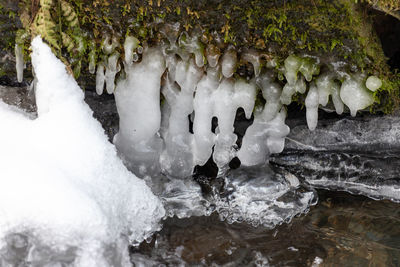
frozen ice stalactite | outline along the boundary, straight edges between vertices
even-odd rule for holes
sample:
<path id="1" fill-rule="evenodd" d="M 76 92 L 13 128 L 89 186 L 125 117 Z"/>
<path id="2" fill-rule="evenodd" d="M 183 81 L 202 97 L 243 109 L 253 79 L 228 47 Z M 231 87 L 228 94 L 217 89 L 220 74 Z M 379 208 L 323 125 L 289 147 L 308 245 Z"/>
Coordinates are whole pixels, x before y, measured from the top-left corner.
<path id="1" fill-rule="evenodd" d="M 220 55 L 220 50 L 217 46 L 210 44 L 212 45 L 207 46 L 206 52 L 206 56 L 209 66 L 213 68 L 217 66 Z"/>
<path id="2" fill-rule="evenodd" d="M 130 67 L 133 64 L 135 52 L 136 48 L 138 48 L 139 44 L 139 40 L 135 37 L 131 36 L 127 36 L 124 43 L 124 52 L 125 54 L 124 59 L 126 67 Z"/>
<path id="3" fill-rule="evenodd" d="M 15 47 L 16 69 L 17 75 L 17 80 L 20 84 L 23 80 L 24 60 L 23 55 L 22 48 L 20 45 L 16 44 Z"/>
<path id="4" fill-rule="evenodd" d="M 256 86 L 254 81 L 246 82 L 240 79 L 235 82 L 230 79 L 224 79 L 220 84 L 213 96 L 214 98 L 214 114 L 218 119 L 218 127 L 216 131 L 216 136 L 213 157 L 214 161 L 220 169 L 226 166 L 236 154 L 236 150 L 235 148 L 237 137 L 234 133 L 234 123 L 237 109 L 241 107 L 245 110 L 247 118 L 250 118 L 255 102 Z"/>
<path id="5" fill-rule="evenodd" d="M 215 136 L 211 129 L 211 125 L 214 114 L 214 102 L 215 98 L 213 96 L 219 85 L 220 77 L 220 72 L 219 68 L 208 68 L 207 72 L 200 81 L 197 86 L 194 101 L 194 109 L 196 112 L 193 124 L 194 140 L 194 161 L 196 165 L 204 165 L 211 156 L 215 140 Z"/>
<path id="6" fill-rule="evenodd" d="M 301 63 L 299 67 L 299 72 L 302 73 L 305 78 L 307 82 L 311 82 L 313 75 L 319 74 L 319 70 L 320 72 L 319 66 L 316 61 L 312 58 L 307 58 L 307 57 L 301 59 Z"/>
<path id="7" fill-rule="evenodd" d="M 119 53 L 115 52 L 109 56 L 107 60 L 107 64 L 106 66 L 105 77 L 106 87 L 107 93 L 111 94 L 114 92 L 115 84 L 115 77 L 117 73 L 121 70 L 121 68 L 118 62 L 119 57 Z"/>
<path id="8" fill-rule="evenodd" d="M 280 101 L 281 89 L 279 85 L 273 82 L 269 74 L 264 74 L 258 81 L 262 89 L 263 96 L 266 101 L 266 103 L 262 111 L 255 114 L 253 124 L 247 129 L 244 137 L 243 138 L 242 145 L 237 155 L 240 160 L 242 165 L 249 166 L 264 164 L 267 160 L 269 154 L 282 152 L 284 145 L 284 140 L 286 136 L 290 131 L 289 127 L 285 124 L 286 112 Z"/>
<path id="9" fill-rule="evenodd" d="M 250 62 L 253 66 L 254 72 L 255 77 L 258 77 L 261 71 L 261 67 L 260 56 L 256 51 L 250 50 L 248 51 L 247 51 L 242 55 L 241 59 L 244 61 Z"/>
<path id="10" fill-rule="evenodd" d="M 327 73 L 320 75 L 316 80 L 316 85 L 318 89 L 319 100 L 319 104 L 323 106 L 326 106 L 329 100 L 329 96 L 331 95 L 334 106 L 337 114 L 342 114 L 344 109 L 344 105 L 342 100 L 341 99 L 339 94 L 340 88 L 339 84 L 335 81 L 331 75 Z"/>
<path id="11" fill-rule="evenodd" d="M 15 266 L 23 262 L 28 262 L 33 266 L 61 266 L 65 264 L 73 266 L 125 266 L 129 264 L 128 243 L 140 242 L 159 229 L 159 221 L 165 213 L 160 201 L 155 197 L 145 183 L 127 170 L 118 157 L 114 146 L 109 143 L 100 124 L 92 118 L 92 112 L 83 100 L 83 93 L 71 76 L 66 73 L 65 66 L 52 53 L 50 48 L 37 37 L 32 42 L 33 53 L 32 60 L 38 82 L 36 88 L 36 99 L 38 110 L 38 118 L 34 120 L 0 102 L 0 121 L 7 131 L 0 131 L 0 160 L 2 164 L 0 171 L 0 264 L 6 266 Z"/>
<path id="12" fill-rule="evenodd" d="M 88 56 L 89 62 L 89 67 L 88 65 L 89 73 L 94 74 L 96 70 L 96 54 L 95 43 L 96 42 L 92 41 L 89 46 L 90 51 Z"/>
<path id="13" fill-rule="evenodd" d="M 233 49 L 229 49 L 229 50 L 225 52 L 221 60 L 222 72 L 222 73 L 224 76 L 224 77 L 228 78 L 232 77 L 236 69 L 237 59 L 237 55 L 235 50 Z"/>
<path id="14" fill-rule="evenodd" d="M 287 57 L 284 62 L 284 74 L 288 83 L 291 85 L 294 85 L 297 80 L 297 74 L 301 65 L 301 59 L 298 57 L 294 55 L 291 55 Z"/>
<path id="15" fill-rule="evenodd" d="M 100 95 L 103 93 L 105 81 L 104 65 L 102 62 L 98 64 L 96 74 L 96 92 L 99 96 Z"/>
<path id="16" fill-rule="evenodd" d="M 353 117 L 356 116 L 357 111 L 365 108 L 373 104 L 374 100 L 372 94 L 365 86 L 362 75 L 354 75 L 356 76 L 351 76 L 346 79 L 342 84 L 340 90 L 340 97 L 346 106 L 348 106 Z"/>
<path id="17" fill-rule="evenodd" d="M 280 98 L 282 104 L 289 105 L 292 101 L 292 96 L 297 92 L 304 94 L 306 90 L 306 84 L 303 77 L 299 77 L 294 84 L 286 83 L 283 89 L 282 94 Z"/>
<path id="18" fill-rule="evenodd" d="M 160 88 L 161 77 L 165 70 L 165 61 L 161 51 L 157 48 L 150 48 L 145 51 L 141 62 L 133 65 L 126 73 L 126 78 L 119 81 L 114 94 L 120 119 L 119 127 L 119 131 L 114 138 L 115 144 L 126 160 L 128 167 L 138 175 L 142 175 L 154 173 L 159 173 L 160 168 L 159 163 L 159 157 L 163 147 L 162 140 L 158 134 L 160 127 L 161 118 L 160 103 Z"/>
<path id="19" fill-rule="evenodd" d="M 170 108 L 169 115 L 166 119 L 168 120 L 167 128 L 162 137 L 164 141 L 165 147 L 161 155 L 160 161 L 162 170 L 171 176 L 184 177 L 190 176 L 193 172 L 194 165 L 193 160 L 193 154 L 192 150 L 193 136 L 189 131 L 189 124 L 188 117 L 193 111 L 193 96 L 197 84 L 204 72 L 197 67 L 193 59 L 188 62 L 178 61 L 176 68 L 175 77 L 169 77 L 173 75 L 168 75 L 166 83 L 162 90 L 162 92 Z M 180 87 L 180 89 L 176 86 L 175 81 Z"/>
<path id="20" fill-rule="evenodd" d="M 307 96 L 305 100 L 306 112 L 306 118 L 308 127 L 311 131 L 315 129 L 317 125 L 318 121 L 318 116 L 319 96 L 319 92 L 317 88 L 314 83 L 311 83 Z"/>

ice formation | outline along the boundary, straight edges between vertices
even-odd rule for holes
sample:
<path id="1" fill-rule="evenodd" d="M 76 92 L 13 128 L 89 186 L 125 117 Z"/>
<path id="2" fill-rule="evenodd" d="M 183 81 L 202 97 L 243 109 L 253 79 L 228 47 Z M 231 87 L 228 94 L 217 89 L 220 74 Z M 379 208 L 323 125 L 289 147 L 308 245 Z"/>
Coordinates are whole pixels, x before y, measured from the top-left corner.
<path id="1" fill-rule="evenodd" d="M 117 38 L 104 37 L 103 49 L 108 58 L 97 65 L 96 90 L 101 95 L 105 82 L 108 93 L 114 92 L 120 118 L 120 131 L 116 136 L 114 142 L 131 170 L 142 176 L 156 174 L 161 172 L 173 177 L 189 177 L 196 165 L 204 165 L 211 156 L 222 171 L 236 155 L 244 165 L 249 166 L 266 163 L 269 154 L 283 151 L 285 136 L 289 133 L 289 129 L 285 124 L 285 105 L 291 104 L 294 94 L 305 94 L 306 117 L 309 129 L 313 130 L 317 127 L 319 106 L 328 106 L 330 98 L 338 114 L 343 114 L 346 105 L 354 116 L 358 110 L 364 109 L 373 103 L 372 93 L 366 89 L 375 90 L 382 86 L 379 78 L 372 76 L 366 80 L 363 74 L 348 74 L 339 70 L 321 72 L 319 59 L 308 56 L 301 57 L 294 55 L 289 55 L 279 69 L 286 79 L 285 85 L 279 82 L 271 70 L 262 70 L 261 60 L 265 60 L 265 56 L 253 50 L 243 51 L 239 56 L 233 47 L 228 47 L 222 56 L 219 47 L 212 45 L 202 48 L 198 36 L 189 36 L 185 31 L 179 35 L 179 25 L 165 25 L 160 32 L 169 40 L 156 47 L 145 47 L 144 52 L 135 36 L 126 36 L 124 44 L 123 62 L 124 70 L 120 71 L 119 54 L 114 50 L 118 43 Z M 234 132 L 234 122 L 238 108 L 243 108 L 249 120 L 254 112 L 254 121 L 247 130 L 240 148 L 236 143 L 238 138 Z M 239 57 L 240 63 L 247 62 L 253 66 L 254 77 L 246 80 L 235 75 Z M 254 108 L 258 90 L 261 90 L 266 106 Z M 267 58 L 267 67 L 277 67 L 274 59 Z M 214 133 L 211 128 L 214 117 L 219 121 Z M 114 80 L 119 71 L 119 77 L 114 91 Z"/>
<path id="2" fill-rule="evenodd" d="M 139 175 L 155 173 L 159 173 L 160 169 L 159 163 L 159 158 L 163 147 L 163 143 L 158 133 L 161 121 L 160 100 L 160 95 L 161 77 L 165 70 L 165 60 L 160 50 L 156 48 L 151 48 L 144 52 L 142 61 L 125 70 L 126 74 L 126 78 L 119 81 L 116 87 L 115 94 L 115 98 L 120 119 L 118 134 L 114 137 L 114 142 L 119 151 L 125 158 L 129 168 L 135 171 Z"/>
<path id="3" fill-rule="evenodd" d="M 373 104 L 374 100 L 371 92 L 365 87 L 365 83 L 363 81 L 363 77 L 359 76 L 349 77 L 342 83 L 340 90 L 340 97 L 345 105 L 349 107 L 352 117 L 356 116 L 357 111 L 365 108 Z"/>
<path id="4" fill-rule="evenodd" d="M 34 266 L 127 266 L 129 262 L 127 247 L 129 242 L 139 242 L 146 238 L 159 227 L 158 223 L 165 213 L 160 201 L 153 195 L 149 187 L 126 169 L 119 158 L 113 145 L 108 142 L 100 124 L 93 119 L 91 111 L 83 100 L 83 93 L 71 76 L 67 74 L 65 67 L 51 52 L 49 47 L 37 36 L 32 43 L 33 52 L 32 59 L 38 81 L 35 89 L 38 112 L 38 119 L 32 120 L 21 112 L 17 112 L 0 101 L 0 121 L 4 130 L 0 132 L 0 161 L 2 165 L 0 171 L 0 266 L 15 266 L 20 264 L 22 259 Z"/>
<path id="5" fill-rule="evenodd" d="M 15 47 L 16 69 L 17 75 L 17 80 L 20 84 L 23 80 L 24 60 L 23 55 L 22 48 L 20 45 L 16 44 Z"/>
<path id="6" fill-rule="evenodd" d="M 373 91 L 373 92 L 377 90 L 382 86 L 382 82 L 378 77 L 374 76 L 371 76 L 367 78 L 366 82 L 366 86 L 369 90 Z"/>
<path id="7" fill-rule="evenodd" d="M 225 183 L 224 194 L 215 196 L 215 205 L 220 217 L 230 222 L 246 222 L 255 226 L 261 225 L 265 227 L 272 228 L 285 222 L 289 222 L 296 215 L 307 212 L 309 208 L 314 202 L 314 193 L 311 191 L 306 191 L 300 188 L 299 182 L 295 176 L 291 175 L 287 177 L 273 172 L 266 166 L 261 167 L 256 166 L 237 169 L 229 172 L 225 179 Z"/>

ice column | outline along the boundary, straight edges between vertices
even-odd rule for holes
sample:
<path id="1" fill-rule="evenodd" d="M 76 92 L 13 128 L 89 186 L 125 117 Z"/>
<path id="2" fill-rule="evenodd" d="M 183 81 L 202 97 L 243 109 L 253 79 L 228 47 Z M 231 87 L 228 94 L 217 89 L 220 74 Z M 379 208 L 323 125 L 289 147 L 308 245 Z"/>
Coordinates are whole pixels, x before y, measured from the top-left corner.
<path id="1" fill-rule="evenodd" d="M 193 136 L 189 131 L 189 122 L 188 117 L 193 111 L 193 95 L 197 84 L 204 72 L 197 67 L 193 59 L 188 62 L 179 61 L 176 67 L 176 72 L 175 77 L 169 77 L 173 75 L 168 75 L 166 85 L 163 87 L 162 92 L 170 108 L 170 113 L 168 121 L 168 127 L 163 137 L 165 144 L 165 148 L 161 156 L 160 161 L 162 170 L 170 175 L 178 177 L 185 177 L 190 176 L 193 172 L 194 165 L 192 148 Z M 175 81 L 180 86 L 180 90 L 174 82 Z"/>
<path id="2" fill-rule="evenodd" d="M 234 122 L 237 110 L 240 106 L 244 109 L 247 117 L 250 118 L 254 106 L 255 100 L 256 86 L 253 80 L 248 83 L 240 79 L 235 82 L 231 79 L 224 79 L 214 93 L 215 115 L 218 119 L 218 125 L 213 157 L 214 161 L 220 169 L 227 165 L 235 155 L 236 151 L 234 148 L 237 138 L 236 134 L 234 134 Z"/>
<path id="3" fill-rule="evenodd" d="M 311 83 L 309 91 L 305 100 L 306 112 L 306 118 L 308 127 L 311 131 L 315 129 L 317 125 L 318 121 L 318 115 L 319 97 L 319 93 L 317 88 L 314 83 Z"/>
<path id="4" fill-rule="evenodd" d="M 120 119 L 119 126 L 119 131 L 115 137 L 114 142 L 118 149 L 127 160 L 128 166 L 135 174 L 142 175 L 159 172 L 159 156 L 162 149 L 162 141 L 158 134 L 161 119 L 160 102 L 160 83 L 161 77 L 165 70 L 165 60 L 160 50 L 156 48 L 150 48 L 145 51 L 141 62 L 133 65 L 131 69 L 126 72 L 126 78 L 118 82 L 115 92 L 115 98 Z"/>
<path id="5" fill-rule="evenodd" d="M 286 116 L 286 110 L 282 106 L 280 101 L 281 89 L 278 84 L 273 82 L 269 74 L 264 74 L 258 79 L 258 83 L 262 89 L 263 96 L 266 101 L 266 103 L 263 110 L 255 113 L 255 117 L 252 125 L 247 129 L 244 137 L 243 138 L 242 145 L 237 155 L 240 160 L 242 165 L 249 166 L 264 164 L 267 160 L 270 153 L 280 153 L 284 147 L 284 141 L 287 134 L 289 134 L 290 128 L 284 123 Z"/>
<path id="6" fill-rule="evenodd" d="M 204 165 L 210 157 L 212 153 L 212 149 L 215 139 L 215 135 L 211 132 L 212 123 L 212 119 L 214 115 L 214 102 L 215 98 L 212 96 L 219 86 L 220 76 L 220 71 L 218 67 L 216 68 L 208 68 L 206 73 L 197 85 L 196 94 L 194 100 L 194 105 L 195 115 L 193 124 L 194 140 L 194 161 L 196 165 Z"/>
<path id="7" fill-rule="evenodd" d="M 23 76 L 24 62 L 22 49 L 20 45 L 16 44 L 15 47 L 16 68 L 17 76 L 17 80 L 20 84 L 23 80 Z"/>

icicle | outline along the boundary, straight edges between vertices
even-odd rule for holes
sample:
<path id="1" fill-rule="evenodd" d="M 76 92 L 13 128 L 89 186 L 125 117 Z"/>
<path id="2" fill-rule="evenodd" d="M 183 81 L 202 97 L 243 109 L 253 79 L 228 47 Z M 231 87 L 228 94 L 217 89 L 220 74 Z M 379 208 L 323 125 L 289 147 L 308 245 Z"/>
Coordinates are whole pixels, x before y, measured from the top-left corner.
<path id="1" fill-rule="evenodd" d="M 20 45 L 16 44 L 15 47 L 16 69 L 17 75 L 17 80 L 20 84 L 23 80 L 24 60 L 23 55 L 22 48 Z"/>
<path id="2" fill-rule="evenodd" d="M 244 79 L 239 79 L 235 82 L 231 79 L 224 79 L 213 94 L 214 104 L 214 114 L 218 119 L 218 129 L 216 129 L 216 137 L 213 158 L 220 170 L 224 169 L 236 154 L 236 143 L 237 137 L 234 133 L 234 122 L 238 108 L 243 108 L 247 118 L 250 118 L 253 110 L 256 96 L 256 85 L 254 79 L 247 83 Z"/>
<path id="3" fill-rule="evenodd" d="M 127 36 L 124 43 L 124 50 L 125 56 L 124 58 L 126 66 L 131 66 L 134 60 L 134 50 L 138 47 L 139 43 L 139 40 L 136 38 L 131 36 Z"/>
<path id="4" fill-rule="evenodd" d="M 297 80 L 297 74 L 301 65 L 301 59 L 298 57 L 294 55 L 291 55 L 287 57 L 284 62 L 284 74 L 289 85 L 294 85 Z"/>
<path id="5" fill-rule="evenodd" d="M 306 112 L 306 116 L 308 128 L 312 131 L 316 128 L 318 121 L 318 115 L 319 97 L 318 90 L 314 83 L 312 83 L 311 82 L 309 91 L 305 100 Z"/>
<path id="6" fill-rule="evenodd" d="M 110 41 L 110 37 L 107 33 L 105 37 L 105 38 L 102 43 L 102 49 L 105 54 L 111 54 L 119 45 L 119 43 L 116 37 L 114 35 Z M 110 42 L 111 40 L 111 44 Z"/>
<path id="7" fill-rule="evenodd" d="M 221 67 L 222 65 L 222 73 L 226 78 L 230 78 L 232 76 L 236 69 L 237 57 L 236 51 L 233 49 L 229 49 L 229 50 L 225 52 L 222 58 Z"/>
<path id="8" fill-rule="evenodd" d="M 305 58 L 301 59 L 301 64 L 299 68 L 299 72 L 301 72 L 304 76 L 305 78 L 309 83 L 312 79 L 313 75 L 315 75 L 319 74 L 319 67 L 317 63 L 311 58 Z"/>
<path id="9" fill-rule="evenodd" d="M 161 155 L 160 160 L 162 171 L 172 176 L 182 178 L 189 176 L 193 173 L 194 164 L 193 161 L 193 153 L 192 149 L 193 137 L 189 130 L 189 124 L 188 117 L 193 111 L 193 95 L 197 84 L 204 72 L 197 67 L 193 59 L 188 62 L 179 61 L 176 67 L 175 83 L 170 81 L 168 77 L 165 85 L 161 91 L 165 97 L 170 108 L 170 115 L 168 121 L 168 127 L 163 136 L 165 144 L 165 148 Z M 176 84 L 180 84 L 180 91 Z"/>
<path id="10" fill-rule="evenodd" d="M 104 68 L 104 64 L 103 63 L 99 63 L 97 67 L 96 78 L 96 92 L 99 96 L 100 95 L 103 93 L 105 80 Z"/>
<path id="11" fill-rule="evenodd" d="M 283 104 L 288 105 L 292 102 L 292 97 L 295 92 L 299 92 L 303 94 L 305 93 L 306 89 L 306 84 L 303 77 L 299 78 L 301 79 L 297 79 L 297 80 L 294 84 L 286 83 L 283 89 L 280 99 Z"/>
<path id="12" fill-rule="evenodd" d="M 382 86 L 382 82 L 378 77 L 374 76 L 369 76 L 366 81 L 366 87 L 370 90 L 374 92 Z"/>
<path id="13" fill-rule="evenodd" d="M 119 124 L 119 131 L 114 139 L 114 143 L 125 158 L 129 168 L 134 171 L 136 175 L 158 174 L 160 170 L 158 162 L 163 144 L 161 139 L 157 134 L 160 127 L 161 118 L 160 103 L 160 85 L 161 77 L 165 70 L 165 60 L 160 50 L 156 48 L 145 50 L 141 63 L 133 65 L 131 69 L 126 74 L 126 78 L 118 81 L 114 94 L 120 119 Z"/>
<path id="14" fill-rule="evenodd" d="M 213 156 L 214 161 L 220 169 L 229 163 L 234 156 L 234 152 L 233 147 L 236 142 L 237 137 L 234 133 L 234 120 L 236 115 L 237 107 L 233 101 L 234 89 L 234 83 L 232 79 L 224 79 L 219 86 L 215 92 L 213 97 L 215 102 L 215 115 L 218 119 L 218 125 L 219 133 L 217 134 L 215 144 Z"/>
<path id="15" fill-rule="evenodd" d="M 323 105 L 321 106 L 326 106 L 329 100 L 329 96 L 332 95 L 332 101 L 335 107 L 337 114 L 341 114 L 343 112 L 344 106 L 344 105 L 339 95 L 340 86 L 336 83 L 331 75 L 327 73 L 320 75 L 316 80 L 316 85 L 318 89 L 319 100 L 319 104 Z"/>
<path id="16" fill-rule="evenodd" d="M 270 153 L 282 152 L 285 136 L 289 133 L 289 128 L 284 123 L 286 112 L 281 107 L 280 97 L 282 89 L 278 84 L 273 82 L 273 76 L 269 73 L 261 75 L 257 80 L 258 85 L 262 88 L 263 97 L 267 101 L 262 111 L 259 110 L 255 112 L 253 124 L 247 129 L 244 137 L 243 138 L 241 149 L 238 151 L 237 155 L 240 160 L 242 165 L 249 166 L 264 164 L 267 160 Z M 277 112 L 281 109 L 281 113 Z"/>
<path id="17" fill-rule="evenodd" d="M 345 80 L 342 84 L 340 91 L 340 97 L 346 106 L 348 106 L 353 117 L 356 116 L 357 111 L 365 108 L 373 104 L 374 100 L 371 92 L 366 88 L 364 83 L 362 77 L 351 77 Z"/>
<path id="18" fill-rule="evenodd" d="M 94 74 L 96 70 L 95 71 L 96 67 L 96 56 L 95 51 L 93 48 L 89 53 L 89 73 Z"/>
<path id="19" fill-rule="evenodd" d="M 208 63 L 210 67 L 215 67 L 217 66 L 220 55 L 220 49 L 216 46 L 212 44 L 208 45 L 206 50 L 207 58 Z"/>
<path id="20" fill-rule="evenodd" d="M 111 56 L 109 56 L 107 60 L 107 64 L 105 73 L 106 89 L 108 93 L 108 94 L 112 94 L 114 92 L 115 86 L 115 76 L 121 69 L 120 65 L 118 62 L 119 57 L 119 53 L 118 52 L 114 52 Z"/>
<path id="21" fill-rule="evenodd" d="M 253 124 L 247 129 L 244 138 L 243 136 L 242 146 L 237 155 L 243 166 L 248 166 L 261 165 L 266 163 L 270 154 L 273 153 L 281 153 L 284 147 L 285 137 L 289 134 L 290 130 L 288 126 L 284 124 L 286 116 L 286 111 L 283 107 L 280 112 L 271 120 L 267 121 L 264 118 L 267 112 L 258 113 L 255 117 Z M 271 90 L 276 91 L 278 85 L 271 85 Z"/>
<path id="22" fill-rule="evenodd" d="M 258 52 L 251 50 L 249 50 L 242 54 L 242 60 L 245 61 L 250 62 L 253 66 L 254 70 L 254 74 L 257 78 L 259 76 L 261 69 L 260 56 Z"/>
<path id="23" fill-rule="evenodd" d="M 282 89 L 278 84 L 273 82 L 273 75 L 270 73 L 266 73 L 262 75 L 256 80 L 261 89 L 262 87 L 262 92 L 263 98 L 267 101 L 262 112 L 258 117 L 264 121 L 269 121 L 273 119 L 277 114 L 281 108 L 282 104 L 280 100 L 281 99 Z"/>
<path id="24" fill-rule="evenodd" d="M 215 135 L 211 132 L 212 120 L 214 113 L 214 104 L 215 98 L 212 96 L 219 86 L 220 74 L 221 76 L 219 68 L 208 68 L 207 73 L 200 81 L 197 86 L 194 101 L 194 107 L 195 113 L 193 125 L 194 139 L 194 161 L 196 165 L 204 165 L 210 157 L 212 153 L 212 149 L 215 139 Z"/>
<path id="25" fill-rule="evenodd" d="M 247 119 L 250 119 L 253 111 L 256 98 L 256 85 L 254 79 L 249 82 L 250 83 L 247 82 L 243 79 L 237 79 L 234 85 L 234 91 L 233 100 L 234 104 L 236 107 L 236 109 L 240 107 L 245 111 L 245 115 Z"/>
<path id="26" fill-rule="evenodd" d="M 185 61 L 189 60 L 183 54 L 185 53 L 183 52 L 189 53 L 193 53 L 195 57 L 195 62 L 198 67 L 203 67 L 204 65 L 204 45 L 202 44 L 197 36 L 190 37 L 187 33 L 188 32 L 182 32 L 182 33 L 178 41 L 180 46 L 185 51 L 180 51 L 180 55 L 184 61 Z"/>

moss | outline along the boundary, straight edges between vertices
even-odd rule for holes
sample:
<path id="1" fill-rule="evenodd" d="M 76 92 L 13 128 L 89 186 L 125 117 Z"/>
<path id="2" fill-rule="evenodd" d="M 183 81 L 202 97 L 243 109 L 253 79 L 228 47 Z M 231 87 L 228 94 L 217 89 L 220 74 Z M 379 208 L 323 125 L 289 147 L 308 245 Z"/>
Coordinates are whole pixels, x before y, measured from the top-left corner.
<path id="1" fill-rule="evenodd" d="M 378 76 L 384 80 L 384 86 L 375 96 L 376 100 L 386 107 L 388 101 L 383 101 L 384 96 L 392 96 L 396 84 L 391 81 L 391 75 L 379 41 L 372 29 L 366 6 L 370 1 L 334 0 L 183 0 L 179 1 L 165 0 L 32 0 L 21 0 L 19 14 L 25 31 L 32 35 L 41 34 L 63 61 L 68 64 L 72 72 L 78 77 L 82 68 L 87 68 L 89 59 L 100 59 L 104 57 L 101 47 L 103 36 L 107 34 L 121 40 L 128 34 L 135 36 L 140 40 L 141 45 L 152 45 L 166 39 L 161 30 L 166 23 L 180 22 L 180 32 L 187 31 L 192 36 L 198 34 L 201 48 L 212 44 L 222 51 L 232 44 L 239 51 L 250 48 L 260 51 L 269 58 L 274 58 L 277 62 L 278 77 L 284 78 L 279 73 L 279 69 L 287 55 L 294 54 L 306 56 L 319 56 L 323 62 L 334 61 L 344 61 L 348 63 L 349 72 L 355 68 L 364 72 Z M 379 1 L 378 5 L 394 11 L 398 9 L 398 1 L 394 0 Z M 25 48 L 29 48 L 29 41 L 24 39 Z M 123 54 L 122 46 L 118 46 L 117 51 Z"/>

